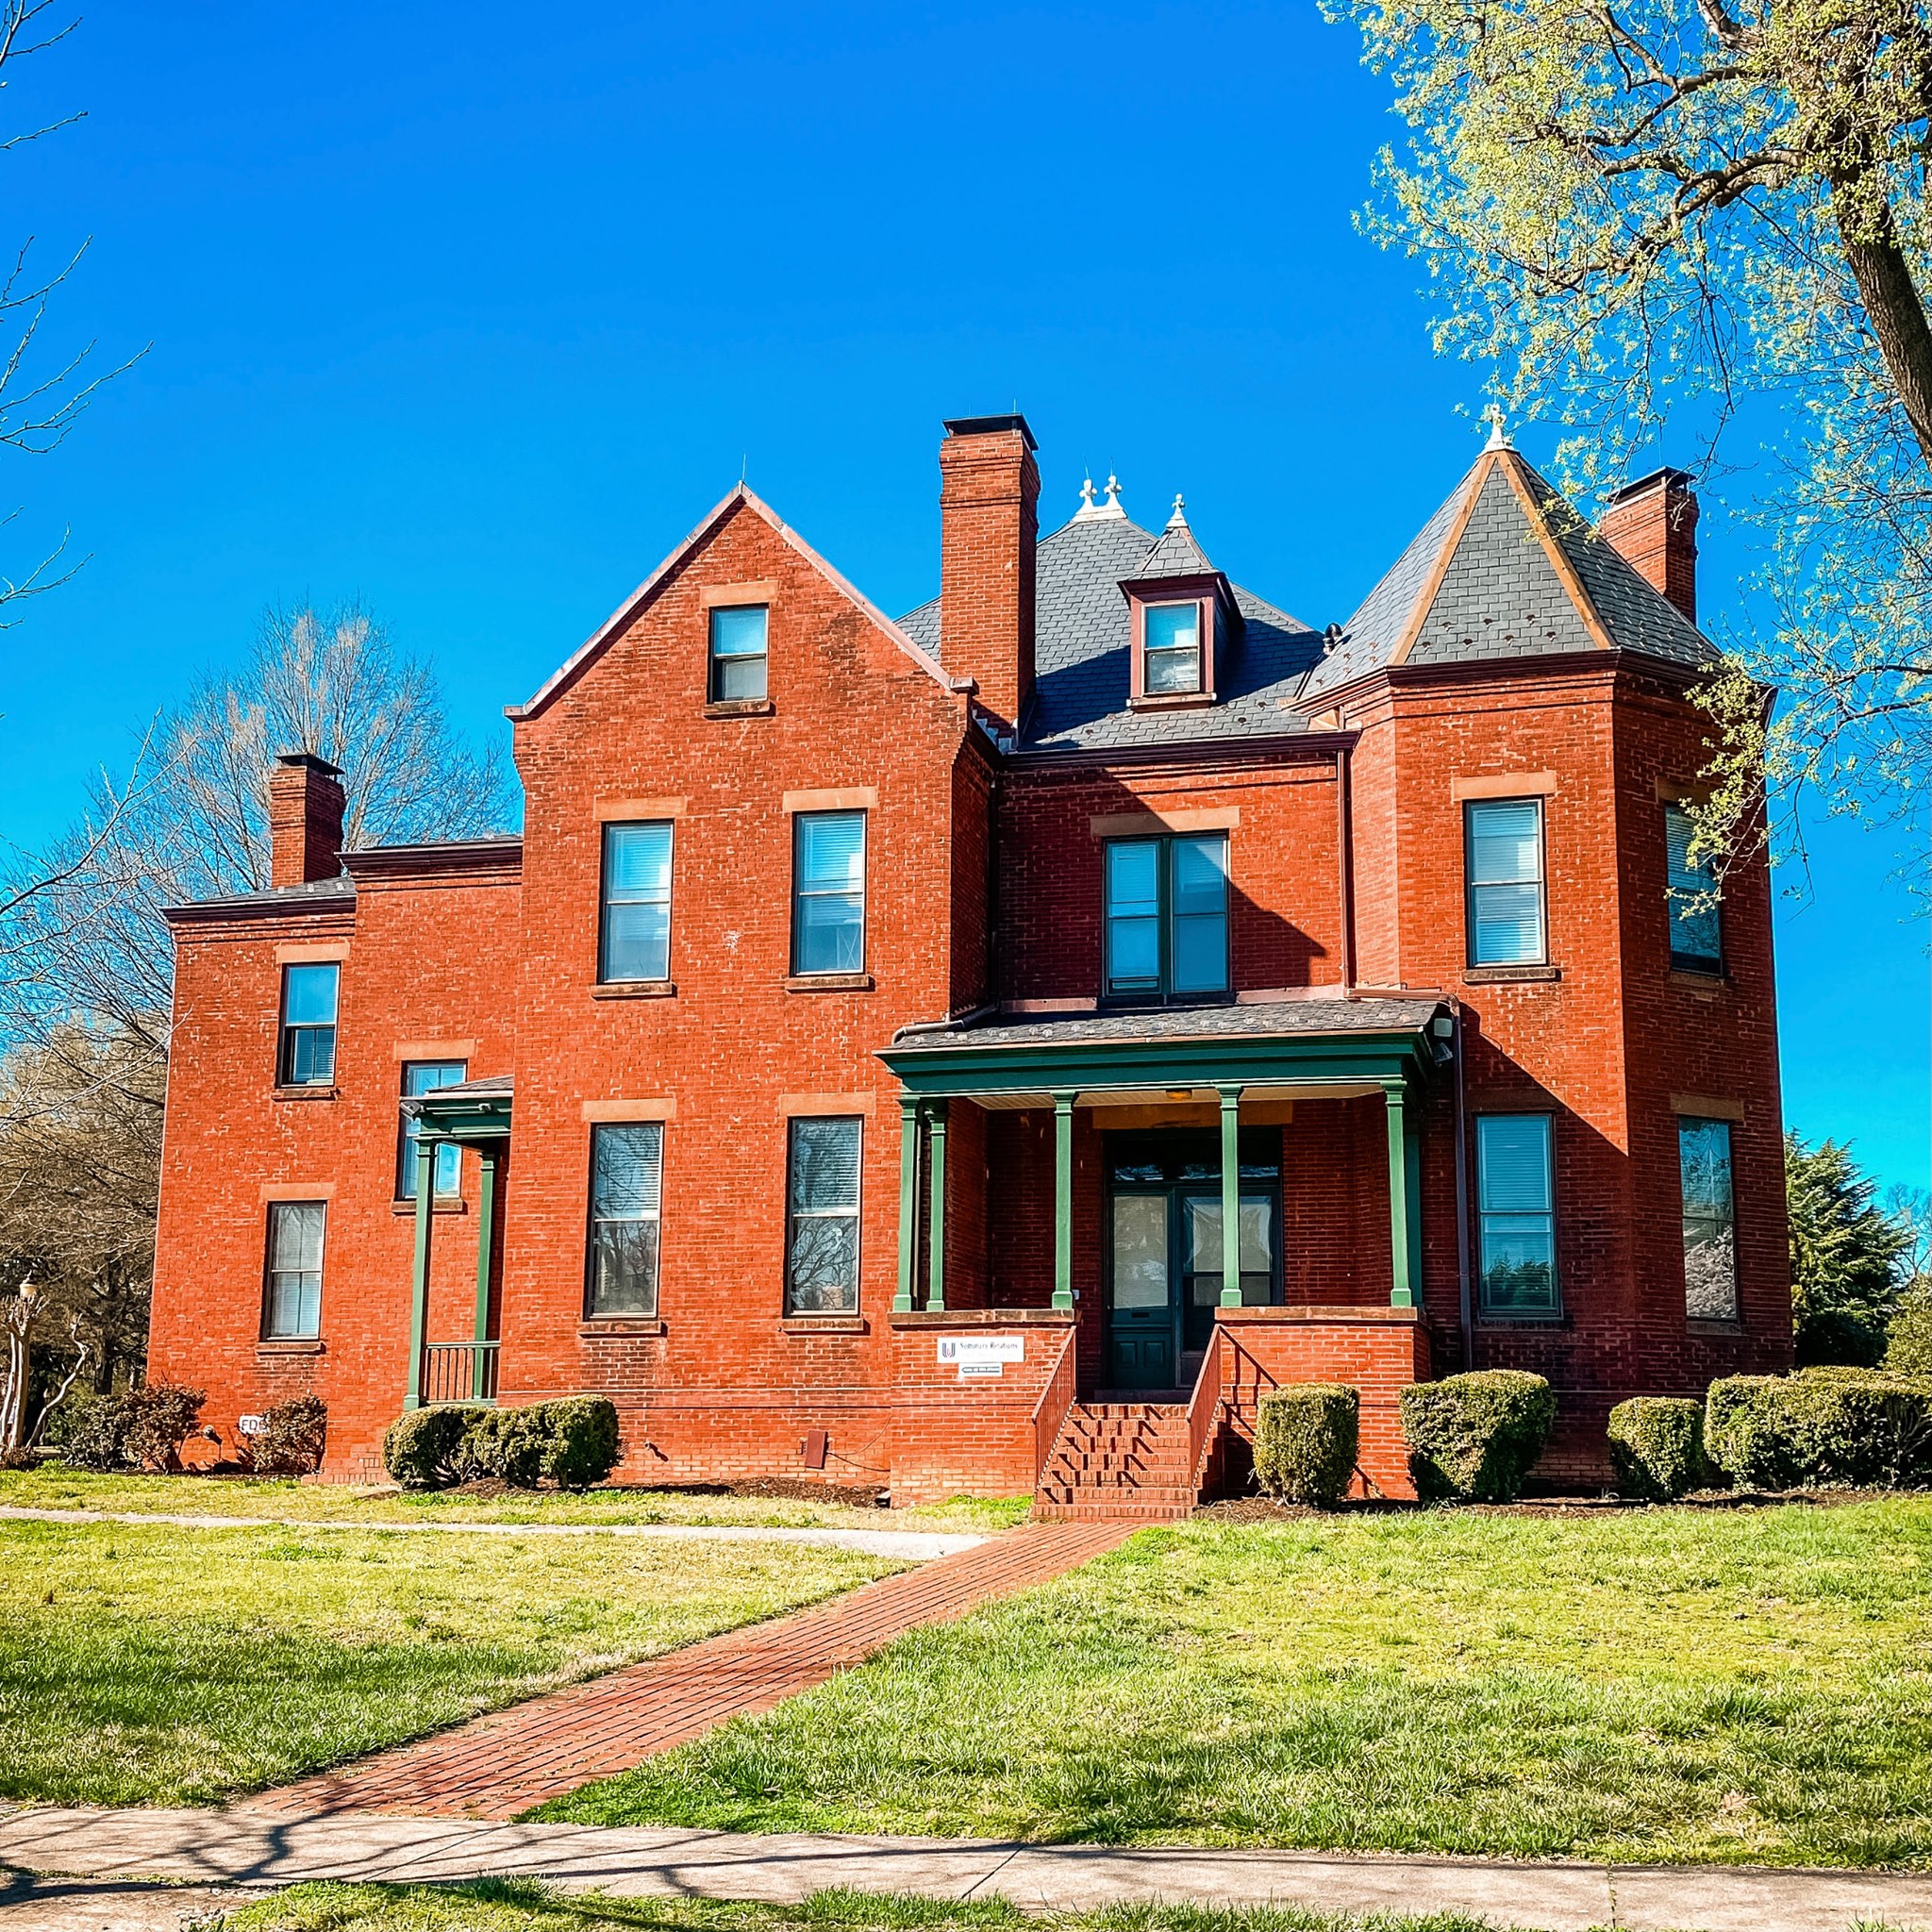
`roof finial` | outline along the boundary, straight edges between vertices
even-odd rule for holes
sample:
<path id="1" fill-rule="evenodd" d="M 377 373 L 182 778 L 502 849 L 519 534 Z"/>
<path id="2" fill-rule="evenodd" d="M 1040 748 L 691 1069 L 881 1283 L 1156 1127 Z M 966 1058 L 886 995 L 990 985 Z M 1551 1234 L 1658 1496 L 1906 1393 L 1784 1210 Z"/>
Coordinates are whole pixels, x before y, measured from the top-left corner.
<path id="1" fill-rule="evenodd" d="M 1188 527 L 1184 512 L 1184 497 L 1178 491 L 1174 500 L 1171 517 L 1166 527 L 1170 530 Z"/>
<path id="2" fill-rule="evenodd" d="M 1074 514 L 1074 521 L 1094 521 L 1108 519 L 1124 519 L 1124 513 L 1120 507 L 1117 498 L 1118 486 L 1114 478 L 1109 476 L 1107 488 L 1108 491 L 1106 504 L 1096 502 L 1093 483 L 1090 474 L 1080 486 L 1081 507 Z"/>
<path id="3" fill-rule="evenodd" d="M 1506 432 L 1504 413 L 1499 404 L 1492 400 L 1482 412 L 1482 419 L 1491 424 L 1491 434 L 1485 446 L 1486 451 L 1511 450 L 1514 446 Z"/>
<path id="4" fill-rule="evenodd" d="M 1085 476 L 1079 491 L 1082 501 L 1082 509 L 1090 511 L 1093 508 L 1096 493 L 1091 474 Z"/>
<path id="5" fill-rule="evenodd" d="M 1117 475 L 1110 471 L 1105 486 L 1106 508 L 1124 516 L 1124 508 L 1119 500 L 1120 491 Z"/>

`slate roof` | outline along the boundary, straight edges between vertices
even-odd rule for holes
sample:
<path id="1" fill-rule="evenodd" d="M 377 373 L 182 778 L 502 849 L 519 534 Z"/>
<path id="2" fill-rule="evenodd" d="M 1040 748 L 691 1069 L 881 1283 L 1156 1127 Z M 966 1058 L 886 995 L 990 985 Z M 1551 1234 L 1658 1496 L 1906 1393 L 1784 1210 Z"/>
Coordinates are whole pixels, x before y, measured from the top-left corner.
<path id="1" fill-rule="evenodd" d="M 1318 998 L 1257 1002 L 1191 1008 L 1170 1008 L 1102 1014 L 1052 1015 L 1027 1019 L 1007 1017 L 991 1023 L 904 1033 L 893 1041 L 894 1047 L 995 1047 L 1135 1041 L 1210 1041 L 1284 1036 L 1319 1037 L 1368 1032 L 1420 1031 L 1426 1027 L 1441 1003 L 1432 995 L 1416 997 Z"/>
<path id="2" fill-rule="evenodd" d="M 1317 665 L 1299 694 L 1304 705 L 1374 670 L 1396 663 L 1428 664 L 1508 659 L 1616 647 L 1694 670 L 1715 663 L 1718 654 L 1695 627 L 1512 448 L 1496 443 L 1481 457 L 1344 626 L 1341 644 Z"/>
<path id="3" fill-rule="evenodd" d="M 292 909 L 333 904 L 354 905 L 356 897 L 356 883 L 344 874 L 336 877 L 247 893 L 222 896 L 164 908 L 164 918 L 204 912 L 258 908 L 265 911 L 282 908 Z"/>
<path id="4" fill-rule="evenodd" d="M 1076 517 L 1041 541 L 1036 560 L 1036 693 L 1021 750 L 1109 748 L 1293 733 L 1308 728 L 1292 701 L 1307 672 L 1319 659 L 1321 641 L 1303 623 L 1238 585 L 1232 591 L 1246 629 L 1222 660 L 1218 703 L 1199 710 L 1135 713 L 1129 710 L 1131 629 L 1129 608 L 1120 584 L 1143 575 L 1201 574 L 1214 569 L 1185 525 L 1156 537 L 1123 514 Z M 935 599 L 899 621 L 924 649 L 940 656 L 940 602 Z"/>

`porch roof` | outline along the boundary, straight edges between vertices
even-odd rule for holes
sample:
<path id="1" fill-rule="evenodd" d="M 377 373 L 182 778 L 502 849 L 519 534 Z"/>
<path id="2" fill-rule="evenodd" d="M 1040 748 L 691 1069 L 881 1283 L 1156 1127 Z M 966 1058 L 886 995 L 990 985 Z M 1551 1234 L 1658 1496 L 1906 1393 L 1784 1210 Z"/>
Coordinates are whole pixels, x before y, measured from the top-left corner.
<path id="1" fill-rule="evenodd" d="M 1443 1002 L 1432 993 L 1310 998 L 1030 1018 L 1006 1017 L 986 1023 L 904 1029 L 878 1056 L 913 1097 L 972 1096 L 995 1107 L 1048 1105 L 1055 1091 L 1121 1099 L 1224 1084 L 1292 1091 L 1358 1091 L 1406 1083 L 1434 1063 L 1428 1031 Z"/>
<path id="2" fill-rule="evenodd" d="M 507 1139 L 510 1131 L 513 1076 L 501 1074 L 456 1083 L 404 1100 L 403 1109 L 420 1122 L 420 1139 L 430 1141 L 447 1141 L 465 1143 Z"/>

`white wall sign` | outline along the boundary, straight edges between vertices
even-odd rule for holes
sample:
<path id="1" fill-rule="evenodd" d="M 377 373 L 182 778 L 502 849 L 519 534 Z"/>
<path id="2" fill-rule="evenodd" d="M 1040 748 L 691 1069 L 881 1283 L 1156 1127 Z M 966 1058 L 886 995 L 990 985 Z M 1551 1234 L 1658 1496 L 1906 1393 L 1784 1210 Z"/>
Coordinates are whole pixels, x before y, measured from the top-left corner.
<path id="1" fill-rule="evenodd" d="M 937 1345 L 939 1363 L 957 1365 L 961 1379 L 1003 1376 L 1005 1363 L 1024 1361 L 1025 1339 L 1022 1336 L 958 1336 L 939 1339 Z"/>
<path id="2" fill-rule="evenodd" d="M 265 1416 L 260 1414 L 243 1414 L 239 1417 L 238 1424 L 239 1433 L 243 1436 L 258 1436 L 266 1433 L 267 1424 Z"/>

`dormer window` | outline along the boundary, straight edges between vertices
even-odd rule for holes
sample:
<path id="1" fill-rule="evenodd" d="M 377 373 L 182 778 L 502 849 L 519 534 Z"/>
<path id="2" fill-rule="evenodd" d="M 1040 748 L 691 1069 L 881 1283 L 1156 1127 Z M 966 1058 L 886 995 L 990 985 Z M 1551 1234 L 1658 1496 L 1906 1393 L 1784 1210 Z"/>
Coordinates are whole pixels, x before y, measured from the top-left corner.
<path id="1" fill-rule="evenodd" d="M 1146 695 L 1198 693 L 1203 690 L 1201 650 L 1201 603 L 1193 600 L 1183 603 L 1155 604 L 1144 608 L 1143 679 Z"/>

